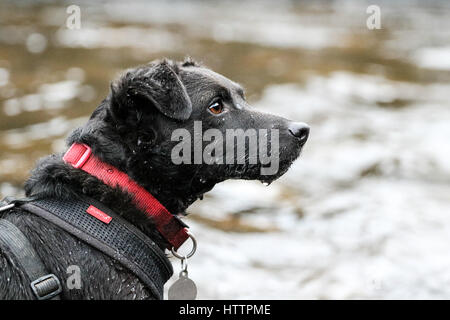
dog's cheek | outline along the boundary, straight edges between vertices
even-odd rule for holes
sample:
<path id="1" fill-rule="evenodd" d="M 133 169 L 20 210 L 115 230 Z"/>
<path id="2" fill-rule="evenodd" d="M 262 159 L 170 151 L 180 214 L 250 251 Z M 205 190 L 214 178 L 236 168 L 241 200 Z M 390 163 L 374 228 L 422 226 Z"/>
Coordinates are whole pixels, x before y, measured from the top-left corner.
<path id="1" fill-rule="evenodd" d="M 154 130 L 150 129 L 150 130 L 143 132 L 139 133 L 136 138 L 136 143 L 135 141 L 137 152 L 141 153 L 145 153 L 149 151 L 152 146 L 154 146 L 156 139 L 156 134 Z"/>

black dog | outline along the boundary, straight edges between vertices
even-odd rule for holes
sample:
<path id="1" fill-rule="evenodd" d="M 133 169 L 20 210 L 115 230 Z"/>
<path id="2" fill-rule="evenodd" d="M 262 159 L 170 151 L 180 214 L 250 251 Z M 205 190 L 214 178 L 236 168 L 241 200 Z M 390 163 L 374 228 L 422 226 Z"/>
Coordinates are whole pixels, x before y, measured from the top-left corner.
<path id="1" fill-rule="evenodd" d="M 309 129 L 306 125 L 289 121 L 283 118 L 255 111 L 246 102 L 242 88 L 234 82 L 204 67 L 189 59 L 184 62 L 158 61 L 130 70 L 111 86 L 110 94 L 93 113 L 89 120 L 84 126 L 74 130 L 67 140 L 69 146 L 76 142 L 90 146 L 94 155 L 125 173 L 154 196 L 173 214 L 182 215 L 190 204 L 200 198 L 216 184 L 227 179 L 254 179 L 269 183 L 281 176 L 298 156 L 308 137 Z M 12 222 L 26 235 L 48 270 L 57 275 L 63 284 L 62 299 L 154 299 L 155 297 L 137 277 L 120 263 L 43 219 L 18 208 L 3 212 L 1 217 Z M 167 244 L 150 219 L 134 205 L 132 196 L 119 188 L 112 188 L 89 174 L 66 164 L 59 153 L 41 159 L 25 185 L 26 195 L 52 197 L 68 199 L 82 195 L 86 195 L 106 205 L 142 231 L 162 248 L 166 248 Z M 180 163 L 173 162 L 173 150 L 181 141 L 174 141 L 172 135 L 175 130 L 182 129 L 194 136 L 194 121 L 201 121 L 203 131 L 213 128 L 225 136 L 227 129 L 253 129 L 277 130 L 279 137 L 279 161 L 276 172 L 266 175 L 261 174 L 264 165 L 260 161 L 250 163 L 250 147 L 244 149 L 245 162 L 231 163 L 216 160 L 213 164 L 195 161 Z M 0 250 L 0 299 L 34 299 L 25 274 L 7 253 Z M 69 265 L 78 265 L 82 273 L 82 285 L 80 289 L 70 290 L 64 285 Z M 271 143 L 267 151 L 276 152 Z M 202 141 L 202 150 L 206 147 L 207 141 Z M 195 157 L 193 147 L 190 156 Z M 180 154 L 185 157 L 190 154 Z"/>

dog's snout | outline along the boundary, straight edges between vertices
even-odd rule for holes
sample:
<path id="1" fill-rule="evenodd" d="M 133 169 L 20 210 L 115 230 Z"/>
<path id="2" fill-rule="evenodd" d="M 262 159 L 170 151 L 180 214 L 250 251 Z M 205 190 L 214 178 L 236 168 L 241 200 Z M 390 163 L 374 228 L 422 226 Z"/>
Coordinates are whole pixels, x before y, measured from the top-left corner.
<path id="1" fill-rule="evenodd" d="M 305 144 L 309 136 L 310 128 L 307 124 L 300 122 L 294 122 L 289 125 L 288 129 L 291 134 L 298 139 L 301 144 Z"/>

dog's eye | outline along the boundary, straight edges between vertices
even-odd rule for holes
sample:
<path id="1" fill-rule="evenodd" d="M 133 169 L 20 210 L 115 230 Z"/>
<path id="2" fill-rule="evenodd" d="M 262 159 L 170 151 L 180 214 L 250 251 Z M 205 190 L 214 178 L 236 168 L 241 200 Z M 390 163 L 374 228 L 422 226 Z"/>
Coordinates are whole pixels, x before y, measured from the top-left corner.
<path id="1" fill-rule="evenodd" d="M 215 114 L 219 114 L 223 112 L 224 108 L 222 100 L 218 100 L 209 106 L 208 109 L 211 113 Z"/>

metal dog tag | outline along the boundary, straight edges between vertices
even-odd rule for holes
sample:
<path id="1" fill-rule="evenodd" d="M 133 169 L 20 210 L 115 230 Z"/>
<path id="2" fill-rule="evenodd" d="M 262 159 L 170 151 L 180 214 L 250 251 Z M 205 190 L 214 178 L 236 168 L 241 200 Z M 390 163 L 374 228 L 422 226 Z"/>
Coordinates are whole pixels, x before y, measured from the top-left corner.
<path id="1" fill-rule="evenodd" d="M 177 258 L 181 260 L 181 270 L 179 274 L 179 279 L 174 282 L 171 286 L 168 291 L 168 300 L 195 300 L 197 295 L 197 288 L 193 280 L 188 277 L 188 258 L 192 257 L 195 252 L 197 247 L 197 243 L 195 238 L 192 233 L 188 232 L 189 237 L 193 240 L 193 247 L 190 253 L 186 255 L 179 255 L 173 247 L 171 251 L 173 255 Z"/>
<path id="2" fill-rule="evenodd" d="M 195 300 L 197 295 L 197 288 L 193 280 L 189 279 L 186 271 L 181 271 L 178 280 L 174 282 L 168 291 L 168 300 Z"/>

